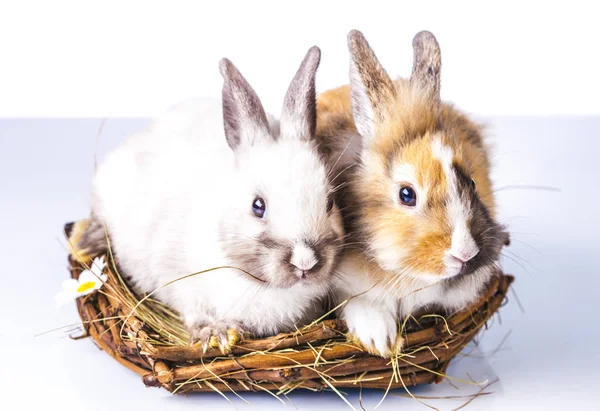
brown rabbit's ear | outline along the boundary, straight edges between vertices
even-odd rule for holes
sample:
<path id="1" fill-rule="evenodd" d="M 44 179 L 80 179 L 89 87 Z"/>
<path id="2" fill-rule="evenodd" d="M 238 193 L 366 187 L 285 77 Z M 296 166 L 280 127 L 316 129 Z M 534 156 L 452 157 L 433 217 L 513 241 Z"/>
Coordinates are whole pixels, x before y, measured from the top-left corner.
<path id="1" fill-rule="evenodd" d="M 227 141 L 230 147 L 235 150 L 241 145 L 252 145 L 260 139 L 271 138 L 267 118 L 263 107 L 258 97 L 253 89 L 230 60 L 225 58 L 220 61 L 219 68 L 224 80 L 222 95 L 224 127 Z"/>
<path id="2" fill-rule="evenodd" d="M 436 109 L 440 109 L 440 83 L 441 53 L 438 43 L 434 35 L 428 31 L 421 31 L 413 38 L 413 50 L 414 54 L 413 67 L 410 81 L 412 86 L 420 88 L 427 96 Z"/>
<path id="3" fill-rule="evenodd" d="M 288 89 L 284 100 L 284 104 L 280 120 L 280 134 L 282 138 L 310 140 L 314 137 L 316 126 L 316 103 L 315 80 L 316 72 L 320 62 L 321 52 L 318 47 L 312 46 L 308 51 L 292 81 Z"/>
<path id="4" fill-rule="evenodd" d="M 374 136 L 377 125 L 383 121 L 385 113 L 384 108 L 387 102 L 395 96 L 395 89 L 392 80 L 383 68 L 362 33 L 357 30 L 352 30 L 348 35 L 348 45 L 350 53 L 350 84 L 353 116 L 358 131 L 366 142 Z"/>

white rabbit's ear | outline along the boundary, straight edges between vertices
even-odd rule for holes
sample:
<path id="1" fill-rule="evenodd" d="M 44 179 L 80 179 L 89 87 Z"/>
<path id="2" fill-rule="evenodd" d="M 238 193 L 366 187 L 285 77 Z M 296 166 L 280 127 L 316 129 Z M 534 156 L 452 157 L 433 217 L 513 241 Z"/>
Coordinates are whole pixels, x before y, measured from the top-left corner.
<path id="1" fill-rule="evenodd" d="M 440 98 L 440 82 L 441 60 L 441 54 L 438 42 L 433 34 L 427 31 L 421 31 L 413 38 L 413 67 L 410 80 L 411 86 L 419 88 L 428 98 L 435 109 L 438 111 L 441 105 Z"/>
<path id="2" fill-rule="evenodd" d="M 315 75 L 320 62 L 321 52 L 318 47 L 312 46 L 308 51 L 292 81 L 287 91 L 284 101 L 280 122 L 281 138 L 299 139 L 308 140 L 314 137 L 316 126 L 316 106 Z"/>
<path id="3" fill-rule="evenodd" d="M 222 94 L 224 126 L 226 139 L 230 147 L 235 150 L 240 146 L 251 146 L 259 140 L 267 138 L 271 138 L 266 115 L 263 107 L 258 97 L 253 89 L 230 60 L 225 58 L 220 61 L 219 67 L 224 80 Z"/>
<path id="4" fill-rule="evenodd" d="M 389 100 L 395 96 L 395 87 L 389 76 L 383 68 L 362 33 L 357 30 L 352 30 L 348 35 L 348 45 L 350 53 L 350 85 L 353 117 L 358 131 L 366 143 L 372 138 L 378 125 L 383 121 L 385 115 L 384 108 Z"/>

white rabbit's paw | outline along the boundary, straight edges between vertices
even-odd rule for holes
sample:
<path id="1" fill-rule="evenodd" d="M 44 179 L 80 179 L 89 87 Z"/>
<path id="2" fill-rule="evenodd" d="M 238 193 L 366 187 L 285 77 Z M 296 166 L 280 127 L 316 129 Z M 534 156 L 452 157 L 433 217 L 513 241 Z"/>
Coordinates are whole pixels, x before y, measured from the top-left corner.
<path id="1" fill-rule="evenodd" d="M 212 322 L 207 324 L 193 325 L 188 327 L 190 336 L 190 345 L 200 345 L 205 353 L 209 348 L 218 348 L 224 354 L 229 354 L 232 348 L 242 339 L 243 333 L 238 323 L 229 322 Z"/>
<path id="2" fill-rule="evenodd" d="M 401 351 L 403 339 L 398 337 L 397 317 L 390 312 L 382 308 L 372 307 L 370 304 L 350 301 L 344 311 L 344 318 L 348 326 L 348 336 L 351 341 L 361 346 L 369 353 L 387 358 Z"/>

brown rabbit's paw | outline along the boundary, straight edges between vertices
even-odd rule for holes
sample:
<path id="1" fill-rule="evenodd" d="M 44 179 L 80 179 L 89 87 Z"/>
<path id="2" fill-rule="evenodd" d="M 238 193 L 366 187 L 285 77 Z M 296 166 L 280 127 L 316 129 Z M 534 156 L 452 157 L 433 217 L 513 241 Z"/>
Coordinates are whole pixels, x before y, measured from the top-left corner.
<path id="1" fill-rule="evenodd" d="M 369 305 L 362 305 L 352 304 L 356 307 L 348 305 L 346 308 L 344 317 L 348 326 L 348 339 L 361 347 L 370 354 L 388 358 L 396 353 L 401 346 L 398 349 L 398 341 L 403 341 L 398 336 L 397 320 L 393 314 L 385 310 L 376 309 Z"/>

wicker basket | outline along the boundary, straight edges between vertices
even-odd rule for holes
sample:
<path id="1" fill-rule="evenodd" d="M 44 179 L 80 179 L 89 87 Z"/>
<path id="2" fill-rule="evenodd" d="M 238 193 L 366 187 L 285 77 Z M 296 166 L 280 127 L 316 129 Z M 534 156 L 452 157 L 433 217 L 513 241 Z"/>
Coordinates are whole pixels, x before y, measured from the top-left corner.
<path id="1" fill-rule="evenodd" d="M 77 299 L 77 307 L 85 328 L 85 336 L 91 336 L 98 346 L 120 363 L 140 375 L 147 386 L 163 387 L 173 393 L 185 393 L 193 391 L 212 391 L 227 392 L 268 390 L 276 394 L 285 393 L 298 388 L 314 390 L 345 388 L 366 388 L 391 389 L 441 381 L 445 376 L 445 370 L 452 358 L 468 344 L 502 304 L 513 277 L 498 272 L 480 299 L 469 307 L 447 318 L 435 314 L 407 321 L 404 327 L 404 353 L 392 360 L 370 355 L 346 339 L 346 325 L 342 320 L 327 319 L 294 332 L 261 339 L 247 339 L 237 344 L 229 355 L 223 355 L 218 349 L 209 349 L 205 354 L 200 347 L 181 344 L 156 343 L 156 330 L 136 317 L 130 305 L 125 304 L 111 292 L 126 286 L 109 261 L 108 280 L 103 290 Z M 70 256 L 71 276 L 76 279 L 84 267 Z M 66 225 L 65 233 L 69 234 L 71 225 Z"/>

